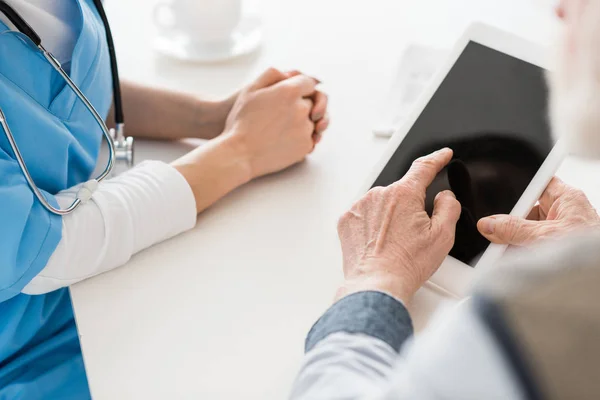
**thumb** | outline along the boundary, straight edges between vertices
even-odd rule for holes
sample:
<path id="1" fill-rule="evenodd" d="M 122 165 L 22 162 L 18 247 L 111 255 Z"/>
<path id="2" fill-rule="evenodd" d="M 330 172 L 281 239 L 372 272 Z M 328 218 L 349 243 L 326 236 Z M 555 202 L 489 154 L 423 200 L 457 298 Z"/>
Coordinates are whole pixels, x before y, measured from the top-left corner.
<path id="1" fill-rule="evenodd" d="M 484 218 L 478 221 L 477 228 L 482 235 L 493 243 L 522 246 L 534 241 L 540 236 L 541 230 L 546 221 L 532 221 L 517 217 L 508 215 L 496 215 Z"/>
<path id="2" fill-rule="evenodd" d="M 266 88 L 271 86 L 284 80 L 288 78 L 286 74 L 274 68 L 268 68 L 264 73 L 260 75 L 254 83 L 250 85 L 250 90 L 254 91 Z"/>
<path id="3" fill-rule="evenodd" d="M 461 206 L 452 191 L 442 191 L 434 198 L 434 207 L 432 215 L 432 224 L 436 225 L 440 230 L 442 232 L 448 232 L 453 239 L 456 228 L 456 226 L 461 214 Z"/>

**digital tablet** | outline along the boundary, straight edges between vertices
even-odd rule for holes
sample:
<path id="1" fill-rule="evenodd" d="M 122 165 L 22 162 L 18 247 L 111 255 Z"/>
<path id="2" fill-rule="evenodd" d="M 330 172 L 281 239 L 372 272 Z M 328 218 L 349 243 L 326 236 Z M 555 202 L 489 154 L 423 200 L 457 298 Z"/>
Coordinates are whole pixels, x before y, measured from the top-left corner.
<path id="1" fill-rule="evenodd" d="M 458 295 L 464 294 L 472 279 L 474 271 L 494 264 L 503 254 L 505 247 L 491 244 L 477 232 L 476 223 L 480 218 L 495 214 L 509 214 L 525 217 L 537 201 L 564 158 L 564 153 L 560 146 L 554 146 L 549 126 L 547 85 L 545 81 L 546 55 L 544 49 L 523 39 L 483 24 L 476 24 L 471 26 L 457 44 L 445 64 L 422 95 L 405 124 L 391 139 L 382 159 L 368 180 L 361 194 L 373 187 L 390 185 L 403 177 L 415 159 L 445 147 L 454 149 L 454 159 L 437 177 L 427 192 L 426 209 L 431 214 L 434 196 L 441 191 L 449 189 L 455 193 L 462 206 L 461 218 L 457 225 L 455 245 L 447 259 L 431 281 Z"/>

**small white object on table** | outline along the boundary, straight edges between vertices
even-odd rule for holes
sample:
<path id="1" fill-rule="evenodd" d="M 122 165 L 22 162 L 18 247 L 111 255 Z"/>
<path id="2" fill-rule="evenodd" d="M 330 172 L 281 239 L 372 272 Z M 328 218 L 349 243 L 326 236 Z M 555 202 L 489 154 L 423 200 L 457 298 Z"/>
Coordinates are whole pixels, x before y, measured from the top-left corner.
<path id="1" fill-rule="evenodd" d="M 351 204 L 365 178 L 388 142 L 370 134 L 402 51 L 413 41 L 439 48 L 450 48 L 466 27 L 476 19 L 544 44 L 549 43 L 553 26 L 550 8 L 519 0 L 405 0 L 374 0 L 367 2 L 265 0 L 257 7 L 264 20 L 264 43 L 261 52 L 227 63 L 205 65 L 172 61 L 153 52 L 152 0 L 107 1 L 107 9 L 112 23 L 123 79 L 217 97 L 226 96 L 269 66 L 299 69 L 321 78 L 331 98 L 332 125 L 316 152 L 303 164 L 276 175 L 257 180 L 231 194 L 199 217 L 196 229 L 135 256 L 126 266 L 72 287 L 71 291 L 88 377 L 94 399 L 285 399 L 303 355 L 303 340 L 312 323 L 330 305 L 341 276 L 341 256 L 336 231 L 337 217 Z M 171 144 L 138 141 L 138 158 L 172 160 L 193 145 L 188 143 Z M 411 305 L 416 326 L 420 327 L 444 299 L 429 290 L 421 290 Z M 569 181 L 588 188 L 599 170 L 571 163 L 562 172 Z M 589 193 L 593 201 L 600 199 L 598 189 Z"/>

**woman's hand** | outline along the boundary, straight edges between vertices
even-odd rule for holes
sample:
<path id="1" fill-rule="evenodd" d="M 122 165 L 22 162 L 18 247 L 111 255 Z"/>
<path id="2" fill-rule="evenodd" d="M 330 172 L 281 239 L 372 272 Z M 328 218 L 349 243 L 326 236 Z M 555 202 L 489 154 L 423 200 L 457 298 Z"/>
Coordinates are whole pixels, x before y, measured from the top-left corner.
<path id="1" fill-rule="evenodd" d="M 316 90 L 317 80 L 297 73 L 285 74 L 271 68 L 266 72 L 253 84 L 237 95 L 226 120 L 224 133 L 220 135 L 175 161 L 172 164 L 188 182 L 195 198 L 197 212 L 200 213 L 226 194 L 254 178 L 283 169 L 304 159 L 315 147 L 323 130 L 327 128 L 328 120 L 326 116 L 327 97 Z"/>
<path id="2" fill-rule="evenodd" d="M 323 92 L 317 90 L 311 98 L 313 102 L 313 108 L 310 115 L 311 120 L 315 122 L 315 130 L 313 134 L 313 139 L 317 145 L 322 138 L 322 134 L 329 127 L 329 115 L 327 111 L 328 101 L 328 96 Z M 284 73 L 289 78 L 300 75 L 302 75 L 302 73 L 296 70 Z"/>
<path id="3" fill-rule="evenodd" d="M 128 122 L 128 131 L 133 137 L 142 138 L 176 140 L 186 138 L 214 139 L 220 136 L 224 131 L 227 119 L 238 100 L 248 89 L 239 92 L 222 101 L 205 101 L 188 94 L 143 86 L 125 81 L 122 85 L 124 108 Z M 316 90 L 309 98 L 313 101 L 310 117 L 315 124 L 313 135 L 314 142 L 318 143 L 323 132 L 327 129 L 329 122 L 327 114 L 327 95 L 322 92 Z M 265 74 L 272 74 L 274 78 L 271 82 L 276 82 L 303 74 L 297 71 L 284 73 L 274 70 L 269 70 Z M 111 108 L 110 114 L 107 120 L 110 125 L 114 119 L 114 109 Z M 149 114 L 155 118 L 148 118 Z"/>
<path id="4" fill-rule="evenodd" d="M 522 246 L 540 240 L 555 236 L 561 236 L 573 231 L 585 229 L 600 229 L 600 218 L 595 210 L 583 192 L 567 185 L 555 176 L 551 181 L 539 200 L 539 204 L 534 207 L 527 219 L 506 215 L 497 215 L 481 219 L 478 223 L 478 228 L 481 234 L 494 243 Z"/>
<path id="5" fill-rule="evenodd" d="M 246 157 L 252 178 L 254 178 L 281 170 L 303 160 L 313 150 L 328 122 L 326 116 L 326 96 L 316 90 L 317 80 L 297 73 L 286 74 L 274 69 L 269 69 L 255 82 L 239 94 L 226 121 L 223 136 L 236 143 Z M 315 106 L 312 101 L 318 101 Z"/>
<path id="6" fill-rule="evenodd" d="M 374 188 L 341 217 L 338 228 L 343 253 L 345 282 L 338 292 L 338 299 L 351 293 L 369 290 L 383 291 L 404 302 L 408 302 L 414 294 L 439 267 L 453 246 L 456 226 L 462 208 L 451 191 L 440 192 L 435 199 L 433 215 L 429 217 L 425 210 L 426 190 L 436 176 L 450 161 L 453 153 L 450 149 L 444 149 L 427 156 L 416 160 L 407 174 L 399 181 L 385 188 Z"/>
<path id="7" fill-rule="evenodd" d="M 329 116 L 327 111 L 328 103 L 328 96 L 323 92 L 316 90 L 313 96 L 309 97 L 313 101 L 313 106 L 310 114 L 310 118 L 315 124 L 315 129 L 313 133 L 313 139 L 316 145 L 321 140 L 323 132 L 329 127 Z M 232 96 L 224 100 L 213 103 L 208 107 L 205 105 L 202 107 L 210 109 L 214 116 L 221 121 L 220 125 L 224 127 L 228 117 L 240 95 L 245 92 L 241 91 L 236 93 Z M 271 68 L 263 74 L 273 74 L 273 81 L 278 82 L 287 78 L 291 78 L 296 76 L 303 75 L 300 71 L 296 70 L 281 73 L 275 69 Z M 212 138 L 216 137 L 218 134 L 215 134 Z M 259 80 L 263 78 L 261 76 Z M 219 133 L 222 133 L 222 129 Z"/>

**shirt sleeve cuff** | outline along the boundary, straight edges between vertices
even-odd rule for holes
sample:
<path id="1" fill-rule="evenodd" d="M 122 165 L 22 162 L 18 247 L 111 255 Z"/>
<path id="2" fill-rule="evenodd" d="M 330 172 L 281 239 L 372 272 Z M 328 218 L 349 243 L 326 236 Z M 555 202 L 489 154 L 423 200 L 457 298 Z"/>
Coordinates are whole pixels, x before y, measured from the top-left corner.
<path id="1" fill-rule="evenodd" d="M 145 161 L 122 176 L 129 187 L 134 186 L 139 189 L 140 198 L 135 201 L 135 209 L 132 216 L 133 225 L 135 229 L 133 254 L 138 252 L 154 244 L 173 237 L 194 227 L 196 223 L 196 204 L 192 190 L 183 176 L 171 165 L 158 161 Z M 130 207 L 134 207 L 133 202 Z"/>
<path id="2" fill-rule="evenodd" d="M 394 298 L 382 292 L 369 291 L 351 294 L 334 304 L 314 325 L 306 338 L 305 351 L 308 352 L 329 335 L 340 332 L 355 334 L 362 334 L 377 338 L 385 342 L 398 352 L 403 344 L 413 333 L 412 321 L 408 311 L 402 303 Z"/>
<path id="3" fill-rule="evenodd" d="M 189 184 L 180 172 L 170 164 L 158 161 L 146 161 L 139 165 L 156 176 L 165 197 L 163 199 L 163 206 L 171 211 L 169 218 L 172 222 L 171 231 L 168 236 L 172 236 L 191 229 L 195 226 L 197 218 L 196 201 L 192 190 Z"/>

